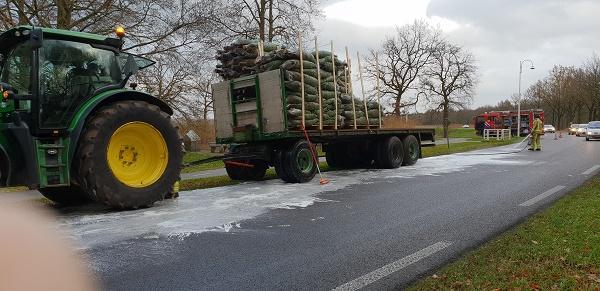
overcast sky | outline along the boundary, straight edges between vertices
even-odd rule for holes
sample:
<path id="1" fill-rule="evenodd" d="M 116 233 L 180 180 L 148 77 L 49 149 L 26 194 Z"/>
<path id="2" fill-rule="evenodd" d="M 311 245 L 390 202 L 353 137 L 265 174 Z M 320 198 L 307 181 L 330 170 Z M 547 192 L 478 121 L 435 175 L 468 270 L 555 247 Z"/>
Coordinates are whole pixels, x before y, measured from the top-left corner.
<path id="1" fill-rule="evenodd" d="M 442 28 L 449 40 L 470 50 L 477 60 L 479 83 L 472 107 L 493 104 L 508 98 L 518 91 L 519 61 L 525 59 L 531 59 L 534 63 L 536 70 L 523 70 L 523 91 L 536 80 L 544 77 L 554 64 L 579 66 L 596 52 L 600 53 L 600 0 L 400 0 L 323 0 L 322 4 L 326 18 L 318 24 L 318 35 L 322 42 L 332 40 L 338 51 L 347 45 L 355 57 L 356 51 L 367 52 L 369 48 L 376 48 L 387 34 L 393 34 L 395 26 L 411 23 L 416 19 L 423 19 Z"/>

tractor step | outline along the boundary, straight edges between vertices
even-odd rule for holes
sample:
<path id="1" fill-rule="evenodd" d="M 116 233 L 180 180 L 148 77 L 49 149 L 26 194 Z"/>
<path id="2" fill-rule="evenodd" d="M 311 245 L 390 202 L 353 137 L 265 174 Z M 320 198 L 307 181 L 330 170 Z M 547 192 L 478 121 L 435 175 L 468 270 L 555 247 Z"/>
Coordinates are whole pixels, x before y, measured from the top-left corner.
<path id="1" fill-rule="evenodd" d="M 39 169 L 40 185 L 41 188 L 47 187 L 70 186 L 70 175 L 68 157 L 68 148 L 69 140 L 67 139 L 59 138 L 55 140 L 36 140 L 37 157 Z"/>

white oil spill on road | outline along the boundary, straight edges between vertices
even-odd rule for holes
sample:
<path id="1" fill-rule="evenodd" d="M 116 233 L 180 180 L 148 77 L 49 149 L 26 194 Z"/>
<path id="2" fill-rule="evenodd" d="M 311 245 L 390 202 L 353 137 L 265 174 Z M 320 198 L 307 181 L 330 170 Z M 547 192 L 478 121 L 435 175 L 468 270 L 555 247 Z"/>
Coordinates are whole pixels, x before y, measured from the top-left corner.
<path id="1" fill-rule="evenodd" d="M 230 232 L 244 227 L 243 220 L 253 218 L 272 209 L 289 209 L 307 207 L 317 202 L 328 202 L 315 196 L 328 191 L 335 191 L 353 185 L 377 182 L 377 179 L 404 178 L 432 175 L 438 175 L 466 170 L 473 166 L 485 164 L 502 165 L 521 165 L 530 163 L 520 157 L 519 161 L 507 159 L 508 155 L 498 156 L 467 156 L 450 155 L 423 159 L 413 166 L 389 170 L 361 170 L 330 172 L 325 174 L 330 183 L 323 186 L 319 184 L 317 179 L 310 183 L 300 184 L 287 184 L 279 180 L 274 180 L 259 182 L 249 182 L 230 186 L 182 192 L 179 199 L 160 202 L 151 208 L 132 211 L 103 213 L 74 213 L 63 215 L 60 219 L 62 226 L 85 248 L 112 243 L 129 239 L 163 237 L 184 237 L 190 234 L 211 231 Z"/>

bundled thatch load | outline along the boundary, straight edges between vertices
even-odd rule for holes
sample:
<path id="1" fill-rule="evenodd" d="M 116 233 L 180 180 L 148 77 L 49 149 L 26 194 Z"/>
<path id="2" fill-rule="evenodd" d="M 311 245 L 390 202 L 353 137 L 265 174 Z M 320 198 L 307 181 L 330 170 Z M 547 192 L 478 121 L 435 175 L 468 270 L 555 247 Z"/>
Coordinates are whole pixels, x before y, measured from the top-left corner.
<path id="1" fill-rule="evenodd" d="M 345 94 L 341 96 L 342 101 L 343 115 L 346 119 L 347 127 L 354 127 L 354 120 L 356 117 L 356 126 L 363 126 L 367 125 L 367 115 L 368 117 L 368 125 L 374 127 L 379 125 L 379 104 L 375 101 L 370 101 L 366 102 L 366 111 L 365 108 L 365 102 L 357 97 L 352 98 L 349 94 Z M 351 102 L 354 98 L 354 104 Z"/>
<path id="2" fill-rule="evenodd" d="M 321 106 L 323 113 L 323 126 L 334 126 L 336 117 L 335 104 L 338 104 L 338 126 L 342 127 L 344 123 L 342 104 L 340 97 L 342 93 L 347 91 L 344 75 L 345 63 L 335 57 L 335 65 L 337 88 L 334 85 L 332 57 L 330 52 L 319 52 L 319 65 L 317 65 L 317 54 L 304 52 L 301 64 L 299 52 L 291 52 L 285 49 L 281 49 L 266 54 L 259 62 L 259 71 L 267 71 L 277 69 L 284 69 L 286 99 L 288 106 L 288 123 L 291 128 L 299 128 L 302 124 L 302 80 L 304 84 L 304 118 L 306 127 L 318 126 L 320 121 L 319 100 L 319 84 L 321 88 Z M 319 83 L 319 76 L 322 81 Z"/>
<path id="3" fill-rule="evenodd" d="M 216 67 L 215 72 L 219 74 L 225 80 L 238 78 L 240 77 L 258 73 L 257 61 L 259 60 L 259 40 L 253 40 L 241 39 L 228 46 L 224 47 L 223 50 L 218 50 L 215 58 L 221 62 Z M 271 43 L 263 43 L 263 48 L 264 52 L 270 52 L 280 49 L 278 45 Z"/>
<path id="4" fill-rule="evenodd" d="M 217 57 L 221 64 L 217 66 L 216 72 L 224 79 L 231 79 L 282 68 L 284 76 L 289 128 L 300 128 L 302 124 L 302 80 L 304 84 L 304 119 L 306 127 L 312 127 L 319 126 L 321 110 L 322 114 L 323 126 L 334 126 L 337 117 L 338 128 L 348 128 L 353 126 L 355 115 L 352 109 L 352 97 L 347 94 L 350 82 L 347 72 L 347 64 L 327 51 L 318 51 L 318 65 L 317 62 L 317 52 L 310 53 L 303 52 L 301 61 L 299 52 L 294 52 L 270 43 L 265 43 L 263 56 L 259 51 L 260 45 L 258 41 L 250 40 L 240 40 L 219 51 Z M 379 124 L 378 103 L 369 101 L 366 111 L 362 100 L 355 99 L 356 117 L 357 125 L 367 125 L 366 114 L 369 114 L 369 124 L 374 126 Z M 321 90 L 321 104 L 319 107 L 319 86 Z M 336 103 L 338 108 L 336 113 Z"/>

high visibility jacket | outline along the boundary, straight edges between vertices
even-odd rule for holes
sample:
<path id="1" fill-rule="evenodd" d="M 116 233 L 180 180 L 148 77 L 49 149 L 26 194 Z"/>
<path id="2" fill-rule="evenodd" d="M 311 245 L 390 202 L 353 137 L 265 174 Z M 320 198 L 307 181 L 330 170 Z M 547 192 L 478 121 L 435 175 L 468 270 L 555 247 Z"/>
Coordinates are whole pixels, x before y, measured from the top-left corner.
<path id="1" fill-rule="evenodd" d="M 543 122 L 538 118 L 536 118 L 533 123 L 532 132 L 536 134 L 541 134 L 543 131 Z"/>

